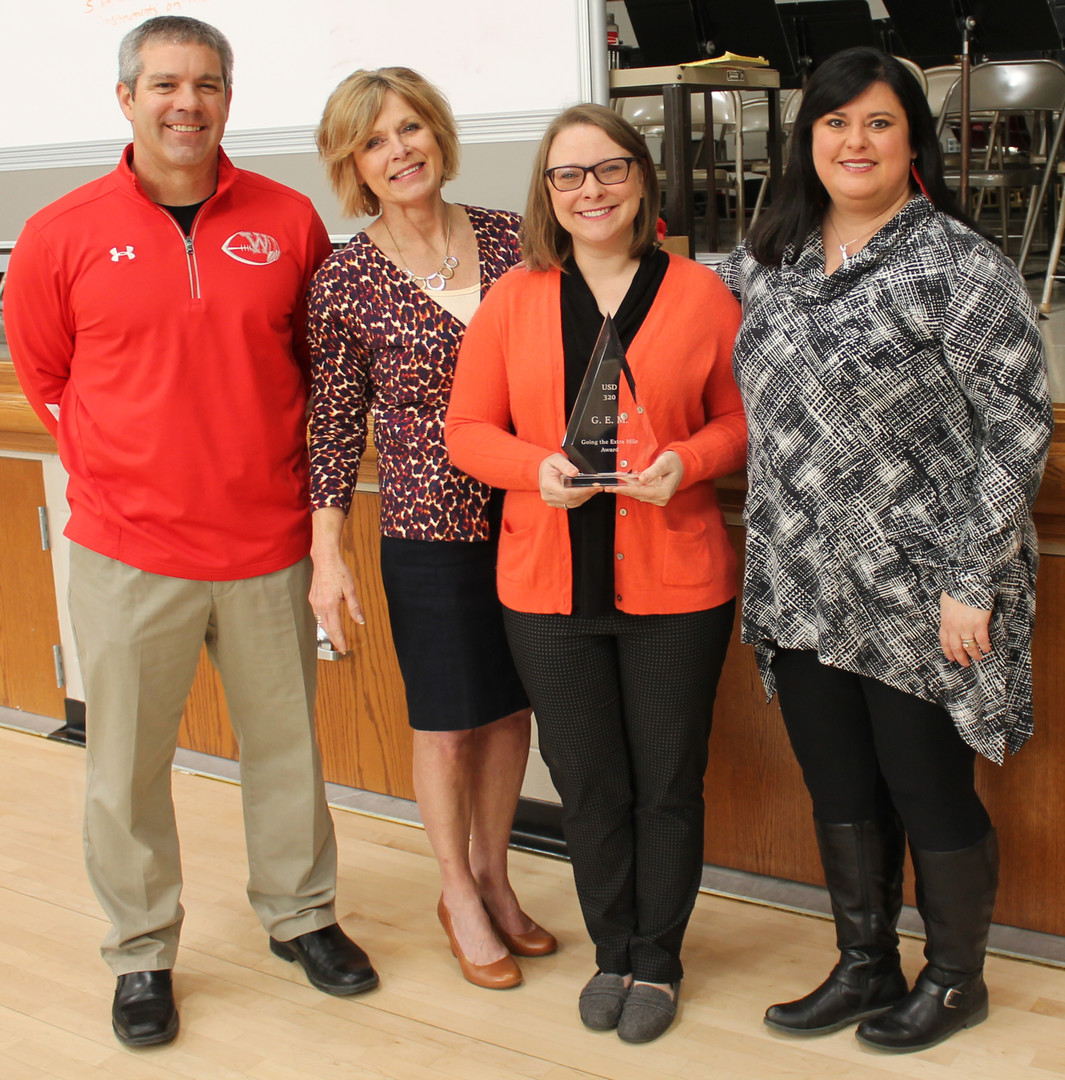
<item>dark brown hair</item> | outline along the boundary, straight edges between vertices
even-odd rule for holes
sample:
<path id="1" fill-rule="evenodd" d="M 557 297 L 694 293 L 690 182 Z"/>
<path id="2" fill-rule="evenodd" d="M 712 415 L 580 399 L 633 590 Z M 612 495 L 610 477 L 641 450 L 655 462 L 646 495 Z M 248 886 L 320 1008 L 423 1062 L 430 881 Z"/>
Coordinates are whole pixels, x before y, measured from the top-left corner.
<path id="1" fill-rule="evenodd" d="M 960 209 L 944 179 L 942 156 L 936 129 L 925 94 L 911 72 L 896 58 L 871 47 L 856 47 L 838 52 L 817 68 L 804 91 L 790 139 L 788 165 L 779 190 L 751 230 L 746 245 L 757 261 L 778 267 L 785 258 L 796 259 L 810 231 L 820 223 L 830 199 L 817 174 L 812 151 L 813 128 L 817 120 L 858 97 L 875 82 L 885 83 L 897 96 L 906 115 L 914 165 L 928 195 L 935 207 L 974 228 L 978 228 Z M 919 186 L 914 178 L 910 186 L 915 193 Z"/>

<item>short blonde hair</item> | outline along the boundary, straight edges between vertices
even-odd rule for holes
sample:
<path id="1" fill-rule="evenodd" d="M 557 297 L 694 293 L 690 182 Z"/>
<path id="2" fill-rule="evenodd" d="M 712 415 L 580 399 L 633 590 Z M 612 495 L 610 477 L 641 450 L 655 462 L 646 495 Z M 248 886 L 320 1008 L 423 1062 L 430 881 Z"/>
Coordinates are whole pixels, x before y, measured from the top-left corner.
<path id="1" fill-rule="evenodd" d="M 374 70 L 357 70 L 340 83 L 329 97 L 316 133 L 316 141 L 320 156 L 325 163 L 330 183 L 346 216 L 356 217 L 379 214 L 379 199 L 360 179 L 354 160 L 354 152 L 364 144 L 376 121 L 387 93 L 392 91 L 405 100 L 434 134 L 442 154 L 444 183 L 457 176 L 460 152 L 456 124 L 445 96 L 418 72 L 402 67 L 387 67 Z"/>
<path id="2" fill-rule="evenodd" d="M 521 233 L 522 256 L 530 268 L 536 270 L 559 268 L 572 252 L 572 238 L 555 217 L 545 172 L 551 145 L 561 131 L 573 125 L 584 124 L 598 128 L 636 160 L 644 181 L 644 193 L 633 226 L 633 238 L 629 253 L 638 259 L 656 245 L 660 200 L 659 187 L 654 164 L 643 138 L 628 121 L 609 108 L 594 104 L 582 104 L 565 110 L 551 122 L 542 139 L 536 156 Z"/>

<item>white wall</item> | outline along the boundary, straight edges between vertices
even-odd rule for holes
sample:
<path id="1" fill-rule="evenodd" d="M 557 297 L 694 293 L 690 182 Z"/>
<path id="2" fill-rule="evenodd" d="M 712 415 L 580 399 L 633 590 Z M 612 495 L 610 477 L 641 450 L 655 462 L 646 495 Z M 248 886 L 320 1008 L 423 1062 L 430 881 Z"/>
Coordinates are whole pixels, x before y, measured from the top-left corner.
<path id="1" fill-rule="evenodd" d="M 605 0 L 404 0 L 315 0 L 299 5 L 279 0 L 0 0 L 1 99 L 8 104 L 0 130 L 0 242 L 15 240 L 28 216 L 71 189 L 113 169 L 130 132 L 114 98 L 118 43 L 128 29 L 154 14 L 189 14 L 218 26 L 230 39 L 235 51 L 234 99 L 223 146 L 241 164 L 308 193 L 332 234 L 355 228 L 340 218 L 318 163 L 313 136 L 325 99 L 339 80 L 357 68 L 402 64 L 422 71 L 448 95 L 458 122 L 463 158 L 460 176 L 449 188 L 447 197 L 484 206 L 523 209 L 534 146 L 552 116 L 565 106 L 591 98 L 596 50 L 605 64 L 605 46 L 594 26 Z"/>
<path id="2" fill-rule="evenodd" d="M 536 0 L 528 5 L 492 0 L 316 0 L 296 5 L 287 0 L 93 0 L 4 0 L 0 14 L 0 38 L 4 44 L 4 62 L 0 67 L 0 99 L 6 103 L 4 122 L 0 127 L 0 167 L 39 167 L 55 159 L 42 148 L 67 148 L 64 165 L 89 163 L 73 157 L 74 147 L 125 139 L 129 129 L 114 101 L 118 43 L 127 30 L 155 14 L 193 15 L 218 27 L 230 40 L 236 56 L 233 105 L 229 124 L 230 142 L 238 133 L 265 133 L 315 127 L 327 96 L 340 80 L 356 68 L 401 64 L 419 70 L 446 91 L 456 115 L 470 127 L 520 124 L 589 96 L 588 0 Z M 260 140 L 259 151 L 272 149 Z M 10 151 L 25 148 L 21 158 Z"/>

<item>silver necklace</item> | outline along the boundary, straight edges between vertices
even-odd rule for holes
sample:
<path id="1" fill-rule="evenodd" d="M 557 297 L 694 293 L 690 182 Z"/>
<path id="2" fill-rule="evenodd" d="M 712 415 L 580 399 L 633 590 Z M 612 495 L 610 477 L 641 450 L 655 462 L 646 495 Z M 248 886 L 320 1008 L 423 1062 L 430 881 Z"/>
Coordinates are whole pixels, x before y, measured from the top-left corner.
<path id="1" fill-rule="evenodd" d="M 879 223 L 871 229 L 864 233 L 860 234 L 851 240 L 843 243 L 840 234 L 834 223 L 829 222 L 832 229 L 835 234 L 842 260 L 842 264 L 846 265 L 851 257 L 848 250 L 849 246 L 872 235 L 880 227 Z"/>
<path id="2" fill-rule="evenodd" d="M 897 205 L 885 216 L 877 220 L 873 227 L 846 242 L 842 242 L 842 237 L 834 223 L 825 215 L 825 222 L 830 225 L 835 235 L 841 255 L 842 264 L 846 265 L 852 257 L 848 250 L 850 246 L 860 241 L 867 239 L 877 232 L 885 223 L 891 219 L 908 200 L 909 196 Z"/>
<path id="3" fill-rule="evenodd" d="M 381 220 L 400 258 L 403 262 L 403 271 L 409 281 L 431 291 L 441 291 L 445 289 L 448 280 L 454 277 L 455 270 L 459 265 L 459 258 L 449 253 L 451 226 L 451 219 L 449 213 L 445 243 L 445 252 L 442 264 L 438 270 L 424 277 L 416 275 L 407 265 L 401 249 L 383 217 Z"/>

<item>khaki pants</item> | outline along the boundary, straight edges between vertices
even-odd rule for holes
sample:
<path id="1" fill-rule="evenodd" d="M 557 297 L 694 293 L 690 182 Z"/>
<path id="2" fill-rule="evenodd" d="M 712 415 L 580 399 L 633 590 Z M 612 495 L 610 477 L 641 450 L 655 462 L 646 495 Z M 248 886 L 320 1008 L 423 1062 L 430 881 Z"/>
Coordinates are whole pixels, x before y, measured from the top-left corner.
<path id="1" fill-rule="evenodd" d="M 112 925 L 101 950 L 115 974 L 174 967 L 182 918 L 180 853 L 171 792 L 171 769 L 180 721 L 204 642 L 221 676 L 231 721 L 240 749 L 243 811 L 249 866 L 248 896 L 267 933 L 283 941 L 335 922 L 336 849 L 314 730 L 316 671 L 315 627 L 309 603 L 310 559 L 273 574 L 238 581 L 202 582 L 148 573 L 71 544 L 70 607 L 85 688 L 88 766 L 84 836 L 89 879 Z"/>

